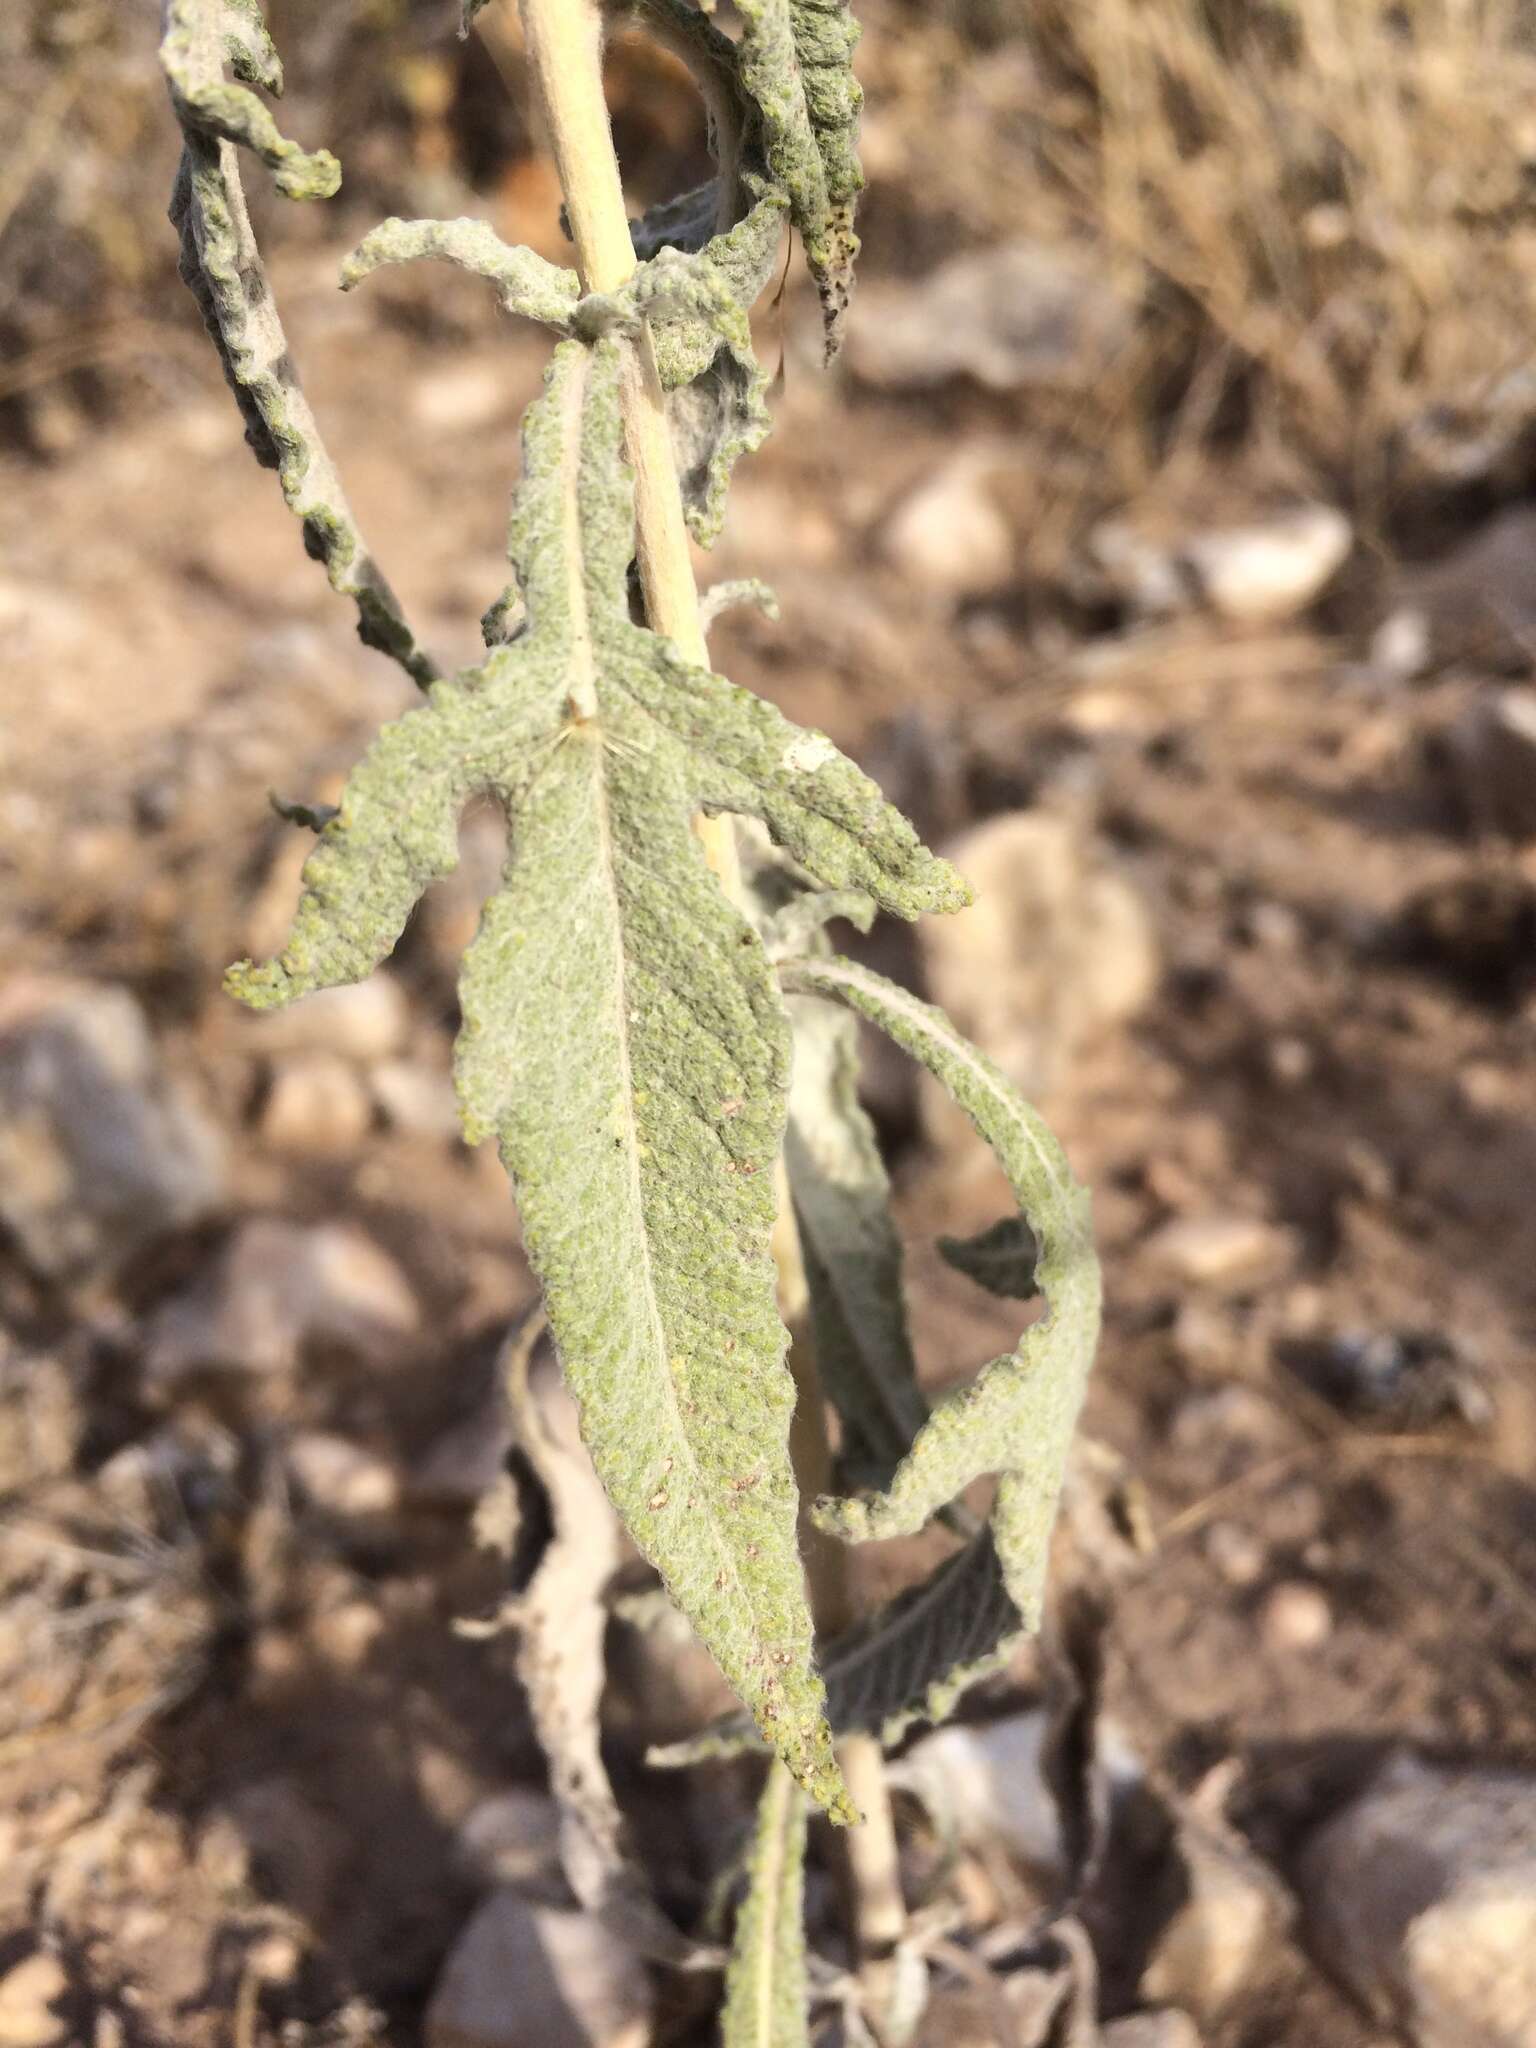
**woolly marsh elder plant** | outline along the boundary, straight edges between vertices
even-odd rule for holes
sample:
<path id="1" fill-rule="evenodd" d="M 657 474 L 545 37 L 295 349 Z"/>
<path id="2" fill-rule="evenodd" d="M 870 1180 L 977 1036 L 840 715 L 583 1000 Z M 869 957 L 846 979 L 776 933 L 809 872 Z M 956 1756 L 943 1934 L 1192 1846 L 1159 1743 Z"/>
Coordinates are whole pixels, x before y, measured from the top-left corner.
<path id="1" fill-rule="evenodd" d="M 385 264 L 439 257 L 486 278 L 507 310 L 556 336 L 542 394 L 527 412 L 508 546 L 512 578 L 484 615 L 485 659 L 439 676 L 369 553 L 303 397 L 246 214 L 240 151 L 256 155 L 293 199 L 334 193 L 340 167 L 282 136 L 264 99 L 282 79 L 256 0 L 166 0 L 162 59 L 186 142 L 172 208 L 183 264 L 262 462 L 275 469 L 308 548 L 357 608 L 360 634 L 407 669 L 424 700 L 378 735 L 332 810 L 291 809 L 316 838 L 289 942 L 274 961 L 231 969 L 230 992 L 258 1010 L 367 975 L 390 953 L 422 891 L 453 868 L 463 807 L 489 795 L 507 816 L 509 859 L 463 964 L 456 1081 L 467 1134 L 498 1141 L 592 1465 L 619 1517 L 738 1694 L 743 1711 L 661 1762 L 761 1748 L 771 1761 L 727 1978 L 726 2040 L 781 2048 L 806 2039 L 807 1976 L 799 1901 L 809 1807 L 846 1826 L 866 1994 L 889 2008 L 902 1925 L 879 1753 L 913 1723 L 937 1719 L 1039 1619 L 1050 1532 L 1100 1315 L 1086 1200 L 1048 1128 L 941 1013 L 830 948 L 827 923 L 958 910 L 967 887 L 837 748 L 709 669 L 704 626 L 721 604 L 764 593 L 731 585 L 698 603 L 686 540 L 718 531 L 731 469 L 769 427 L 747 311 L 774 273 L 786 227 L 797 232 L 821 295 L 830 354 L 847 311 L 858 173 L 852 22 L 841 0 L 737 0 L 732 35 L 690 0 L 634 0 L 622 10 L 688 60 L 709 108 L 717 178 L 633 224 L 626 220 L 601 91 L 602 11 L 590 0 L 522 0 L 523 29 L 565 195 L 577 267 L 558 268 L 473 220 L 384 222 L 343 266 L 346 288 Z M 857 1018 L 887 1033 L 951 1090 L 1009 1177 L 1018 1212 L 944 1256 L 995 1294 L 1045 1302 L 1017 1345 L 930 1412 L 917 1384 L 883 1166 L 857 1096 Z M 627 1847 L 595 1743 L 604 1561 L 583 1565 L 576 1524 L 582 1480 L 542 1438 L 526 1381 L 532 1330 L 511 1347 L 512 1398 L 554 1509 L 551 1551 L 515 1611 L 522 1669 L 565 1814 L 562 1855 L 576 1894 L 660 1960 L 710 1963 L 661 1916 Z M 961 1539 L 937 1572 L 882 1613 L 855 1619 L 847 1600 L 844 1544 L 911 1533 L 942 1513 Z M 980 1477 L 996 1479 L 989 1520 L 975 1524 L 956 1498 Z M 827 1446 L 826 1403 L 840 1424 L 835 1466 Z"/>

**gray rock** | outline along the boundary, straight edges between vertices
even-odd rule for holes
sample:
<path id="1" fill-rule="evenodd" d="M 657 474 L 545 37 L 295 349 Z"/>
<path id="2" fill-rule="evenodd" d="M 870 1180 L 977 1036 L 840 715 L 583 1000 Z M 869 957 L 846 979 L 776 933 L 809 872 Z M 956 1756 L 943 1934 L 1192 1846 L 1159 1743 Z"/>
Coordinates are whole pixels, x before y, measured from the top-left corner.
<path id="1" fill-rule="evenodd" d="M 389 1358 L 418 1327 L 419 1308 L 408 1282 L 392 1259 L 360 1229 L 347 1223 L 307 1227 L 271 1217 L 242 1222 L 215 1259 L 184 1292 L 158 1309 L 143 1338 L 145 1367 L 149 1377 L 166 1383 L 200 1370 L 258 1375 L 290 1372 L 309 1349 L 372 1361 Z"/>
<path id="2" fill-rule="evenodd" d="M 1405 2030 L 1417 2048 L 1528 2048 L 1536 2038 L 1536 1775 L 1490 1770 L 1450 1771 L 1400 1756 L 1354 1801 L 1320 1830 L 1302 1855 L 1300 1887 L 1310 1944 L 1382 2024 Z"/>
<path id="3" fill-rule="evenodd" d="M 1406 573 L 1404 597 L 1426 620 L 1430 662 L 1467 661 L 1485 674 L 1490 668 L 1529 671 L 1536 656 L 1536 600 L 1529 568 L 1536 543 L 1536 507 L 1520 502 L 1497 513 L 1440 563 Z"/>
<path id="4" fill-rule="evenodd" d="M 1295 1907 L 1279 1878 L 1232 1832 L 1188 1823 L 1179 1832 L 1176 1844 L 1184 1879 L 1184 1898 L 1158 1938 L 1141 1980 L 1140 1993 L 1151 2005 L 1174 2005 L 1209 2023 L 1247 1987 L 1262 1982 L 1271 1952 L 1289 1930 Z"/>
<path id="5" fill-rule="evenodd" d="M 254 1044 L 266 1054 L 324 1052 L 365 1064 L 399 1054 L 409 1041 L 412 1023 L 408 998 L 398 979 L 382 971 L 361 982 L 323 989 L 290 1006 L 249 1018 L 246 1027 Z"/>
<path id="6" fill-rule="evenodd" d="M 1060 1872 L 1064 1855 L 1061 1826 L 1054 1798 L 1040 1769 L 1049 1726 L 1044 1712 L 1030 1712 L 976 1727 L 953 1725 L 926 1735 L 890 1769 L 890 1784 L 917 1796 L 947 1839 L 969 1848 L 995 1845 L 1044 1874 Z"/>
<path id="7" fill-rule="evenodd" d="M 1276 1280 L 1295 1262 L 1298 1248 L 1294 1232 L 1259 1219 L 1235 1215 L 1181 1216 L 1160 1227 L 1148 1240 L 1143 1250 L 1148 1262 L 1171 1279 L 1217 1292 L 1238 1292 Z"/>
<path id="8" fill-rule="evenodd" d="M 560 1809 L 550 1793 L 520 1785 L 479 1802 L 460 1824 L 455 1841 L 456 1859 L 467 1874 L 482 1884 L 512 1887 L 526 1896 L 536 1893 L 556 1900 L 569 1897 L 560 1862 Z"/>
<path id="9" fill-rule="evenodd" d="M 1169 2008 L 1158 2011 L 1127 2016 L 1104 2026 L 1101 2038 L 1102 2048 L 1201 2048 L 1201 2037 L 1195 2022 L 1185 2012 Z"/>
<path id="10" fill-rule="evenodd" d="M 451 1078 L 445 1071 L 419 1060 L 387 1060 L 374 1067 L 369 1077 L 374 1096 L 391 1126 L 412 1136 L 452 1140 L 460 1135 L 460 1116 Z"/>
<path id="11" fill-rule="evenodd" d="M 347 1438 L 324 1430 L 302 1430 L 290 1437 L 284 1448 L 284 1463 L 308 1502 L 323 1513 L 341 1517 L 374 1516 L 387 1513 L 399 1504 L 400 1482 L 392 1464 Z"/>
<path id="12" fill-rule="evenodd" d="M 861 296 L 861 319 L 850 328 L 847 353 L 855 376 L 883 389 L 926 390 L 964 376 L 999 392 L 1039 386 L 1085 389 L 1129 335 L 1135 308 L 1111 285 L 1102 262 L 1062 247 L 1021 239 L 957 256 L 918 284 L 866 287 Z"/>
<path id="13" fill-rule="evenodd" d="M 1134 887 L 1074 821 L 1052 813 L 1012 812 L 993 818 L 952 842 L 945 850 L 976 890 L 976 904 L 956 917 L 927 920 L 918 928 L 928 986 L 937 1003 L 1027 1093 L 1038 1096 L 1058 1080 L 1088 1041 L 1131 1018 L 1151 996 L 1158 977 L 1158 948 L 1148 911 Z M 938 1106 L 941 1097 L 929 1091 L 924 1110 L 936 1138 L 970 1127 Z"/>
<path id="14" fill-rule="evenodd" d="M 917 588 L 948 599 L 978 594 L 1003 584 L 1013 572 L 1015 550 L 1011 528 L 986 489 L 983 463 L 961 456 L 924 481 L 899 502 L 879 533 L 881 555 Z"/>
<path id="15" fill-rule="evenodd" d="M 425 2029 L 427 2048 L 643 2048 L 651 2036 L 654 1992 L 643 1963 L 598 1920 L 574 1911 L 530 1903 L 509 1890 L 491 1896 L 470 1921 L 444 1966 L 428 2008 Z"/>
<path id="16" fill-rule="evenodd" d="M 54 2009 L 67 1990 L 67 1975 L 58 1957 L 45 1950 L 36 1950 L 8 1970 L 0 1980 L 0 2048 L 50 2048 L 70 2031 L 68 2022 Z"/>
<path id="17" fill-rule="evenodd" d="M 428 1445 L 408 1476 L 411 1498 L 421 1504 L 449 1508 L 473 1508 L 487 1496 L 503 1472 L 506 1457 L 515 1439 L 510 1410 L 499 1373 L 482 1399 L 468 1415 L 439 1434 Z"/>
<path id="18" fill-rule="evenodd" d="M 260 1118 L 261 1137 L 274 1149 L 291 1153 L 325 1156 L 349 1153 L 357 1147 L 368 1132 L 373 1117 L 367 1089 L 353 1065 L 336 1053 L 317 1050 L 288 1055 L 275 1065 Z"/>
<path id="19" fill-rule="evenodd" d="M 1478 696 L 1439 738 L 1458 805 L 1475 832 L 1500 834 L 1522 844 L 1536 838 L 1536 689 L 1511 687 Z"/>
<path id="20" fill-rule="evenodd" d="M 0 1219 L 35 1273 L 67 1285 L 112 1276 L 160 1235 L 199 1221 L 219 1206 L 225 1195 L 224 1155 L 220 1135 L 167 1073 L 138 1004 L 126 990 L 106 985 L 19 979 L 0 1000 Z"/>

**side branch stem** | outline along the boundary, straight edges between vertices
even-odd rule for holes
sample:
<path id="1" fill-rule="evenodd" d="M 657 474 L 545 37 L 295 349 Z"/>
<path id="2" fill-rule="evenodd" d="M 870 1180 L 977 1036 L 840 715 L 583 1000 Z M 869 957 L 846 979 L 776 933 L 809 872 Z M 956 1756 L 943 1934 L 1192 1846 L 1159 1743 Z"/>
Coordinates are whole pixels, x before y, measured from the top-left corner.
<path id="1" fill-rule="evenodd" d="M 593 0 L 519 0 L 525 43 L 558 172 L 584 290 L 608 293 L 621 288 L 637 267 L 603 88 L 601 12 Z M 663 392 L 648 329 L 625 352 L 621 391 L 627 450 L 634 473 L 638 559 L 647 620 L 652 629 L 675 641 L 688 661 L 709 665 Z M 740 875 L 734 833 L 727 819 L 700 819 L 696 825 L 711 865 L 734 900 L 740 899 Z"/>

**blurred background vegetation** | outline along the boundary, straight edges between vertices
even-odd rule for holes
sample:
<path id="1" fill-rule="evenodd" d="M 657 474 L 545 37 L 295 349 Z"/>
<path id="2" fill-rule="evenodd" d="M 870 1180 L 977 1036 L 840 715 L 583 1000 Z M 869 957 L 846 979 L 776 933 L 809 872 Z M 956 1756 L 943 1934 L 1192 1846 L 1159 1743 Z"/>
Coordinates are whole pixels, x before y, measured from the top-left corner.
<path id="1" fill-rule="evenodd" d="M 1071 495 L 1121 496 L 1167 465 L 1260 449 L 1277 482 L 1302 482 L 1348 504 L 1374 531 L 1400 538 L 1456 483 L 1509 490 L 1525 472 L 1532 397 L 1528 350 L 1536 260 L 1536 58 L 1531 0 L 947 0 L 941 6 L 874 0 L 863 62 L 872 94 L 866 227 L 873 269 L 919 275 L 959 237 L 1020 234 L 1085 249 L 1135 305 L 1134 331 L 1069 439 Z M 126 404 L 173 397 L 180 337 L 159 204 L 170 146 L 149 52 L 156 28 L 152 0 L 14 0 L 0 25 L 6 141 L 0 151 L 0 429 L 8 443 L 47 456 Z M 324 8 L 273 0 L 271 22 L 288 69 L 290 127 L 335 149 L 347 173 L 338 215 L 265 208 L 267 237 L 340 239 L 383 213 L 490 207 L 508 234 L 550 241 L 549 176 L 528 129 L 515 33 L 495 8 L 468 42 L 455 38 L 456 0 L 355 0 Z M 701 173 L 701 118 L 680 69 L 637 38 L 620 38 L 611 63 L 618 140 L 637 206 Z M 978 117 L 988 139 L 984 165 L 964 140 Z"/>

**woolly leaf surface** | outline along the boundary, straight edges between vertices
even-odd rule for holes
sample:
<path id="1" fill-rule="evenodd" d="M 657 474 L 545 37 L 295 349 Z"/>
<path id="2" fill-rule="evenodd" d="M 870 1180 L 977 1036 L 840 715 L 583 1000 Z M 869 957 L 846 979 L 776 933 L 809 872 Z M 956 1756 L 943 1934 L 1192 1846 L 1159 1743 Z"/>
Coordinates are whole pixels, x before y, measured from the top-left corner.
<path id="1" fill-rule="evenodd" d="M 785 1770 L 773 1768 L 761 1796 L 749 1866 L 749 1889 L 739 1913 L 727 1975 L 722 2030 L 722 2048 L 809 2048 L 807 1967 L 804 1928 L 804 1866 L 807 1828 L 804 1801 Z"/>
<path id="2" fill-rule="evenodd" d="M 784 208 L 776 199 L 764 199 L 736 226 L 692 254 L 664 245 L 615 293 L 581 295 L 576 272 L 552 265 L 529 249 L 508 245 L 482 220 L 387 220 L 371 231 L 342 268 L 343 288 L 350 289 L 382 266 L 427 258 L 446 260 L 492 282 L 506 311 L 590 341 L 649 325 L 668 410 L 687 519 L 697 540 L 709 546 L 720 531 L 730 476 L 737 460 L 759 447 L 769 431 L 765 375 L 754 353 L 747 310 L 772 273 Z"/>
<path id="3" fill-rule="evenodd" d="M 878 1488 L 886 1484 L 929 1413 L 918 1386 L 903 1297 L 901 1246 L 890 1215 L 890 1190 L 875 1133 L 858 1100 L 857 1022 L 849 1012 L 823 1002 L 794 998 L 790 1004 L 795 1058 L 784 1156 L 802 1244 L 819 1373 L 844 1428 L 840 1467 L 845 1484 Z"/>
<path id="4" fill-rule="evenodd" d="M 300 383 L 252 231 L 238 165 L 238 146 L 249 148 L 271 168 L 280 191 L 294 198 L 330 196 L 339 184 L 340 167 L 327 152 L 308 153 L 280 134 L 270 112 L 251 87 L 280 92 L 283 74 L 255 0 L 168 0 L 160 56 L 185 141 L 170 212 L 181 241 L 180 274 L 193 293 L 244 417 L 248 441 L 262 464 L 277 471 L 285 500 L 302 524 L 306 550 L 325 565 L 332 587 L 355 602 L 360 638 L 394 658 L 424 687 L 438 672 L 416 641 L 389 586 L 365 544 Z M 226 63 L 242 83 L 230 84 L 224 75 Z"/>
<path id="5" fill-rule="evenodd" d="M 835 1734 L 873 1733 L 891 1747 L 918 1723 L 943 1723 L 969 1686 L 1004 1666 L 1024 1630 L 1019 1613 L 1008 1593 L 992 1534 L 983 1532 L 949 1557 L 928 1577 L 827 1646 L 822 1658 L 828 1717 Z M 761 1749 L 761 1739 L 748 1716 L 733 1712 L 692 1738 L 651 1752 L 649 1762 L 665 1767 L 687 1766 Z"/>
<path id="6" fill-rule="evenodd" d="M 862 94 L 852 71 L 852 54 L 860 31 L 845 0 L 737 0 L 743 25 L 739 46 L 739 74 L 743 90 L 758 110 L 769 177 L 786 198 L 822 300 L 829 356 L 839 347 L 859 244 L 853 228 L 854 204 L 864 182 L 857 155 L 857 133 Z"/>
<path id="7" fill-rule="evenodd" d="M 1039 1254 L 1035 1236 L 1021 1215 L 1007 1216 L 977 1235 L 964 1239 L 940 1237 L 937 1242 L 940 1255 L 954 1268 L 990 1292 L 1006 1299 L 1031 1299 L 1037 1293 L 1036 1272 Z"/>
<path id="8" fill-rule="evenodd" d="M 506 244 L 485 221 L 473 218 L 407 220 L 394 215 L 373 228 L 342 266 L 341 287 L 349 291 L 380 267 L 431 258 L 447 261 L 495 284 L 505 311 L 568 332 L 581 291 L 575 270 L 554 265 L 528 248 Z"/>
<path id="9" fill-rule="evenodd" d="M 805 959 L 780 969 L 786 991 L 828 997 L 868 1017 L 936 1075 L 999 1157 L 1039 1251 L 1035 1278 L 1046 1312 L 1026 1329 L 1014 1351 L 985 1365 L 972 1383 L 944 1400 L 921 1429 L 886 1490 L 872 1497 L 822 1502 L 816 1513 L 821 1525 L 853 1541 L 911 1534 L 978 1477 L 999 1475 L 991 1527 L 1009 1595 L 1029 1628 L 1039 1624 L 1050 1541 L 1072 1438 L 1097 1342 L 1102 1295 L 1086 1194 L 1075 1181 L 1059 1144 L 1041 1117 L 940 1011 L 852 961 Z"/>
<path id="10" fill-rule="evenodd" d="M 844 757 L 630 621 L 626 578 L 633 540 L 632 482 L 620 455 L 617 344 L 559 346 L 543 397 L 529 412 L 508 552 L 528 618 L 523 632 L 383 731 L 348 784 L 310 859 L 292 938 L 275 962 L 231 970 L 231 990 L 258 1008 L 364 974 L 388 952 L 422 888 L 453 865 L 458 816 L 471 797 L 490 795 L 509 818 L 509 861 L 463 966 L 457 1080 L 469 1135 L 496 1136 L 522 1211 L 527 1243 L 597 1471 L 630 1531 L 797 1779 L 839 1819 L 850 1813 L 831 1756 L 799 1560 L 788 1432 L 793 1396 L 768 1249 L 789 1072 L 788 1023 L 762 943 L 710 875 L 690 821 L 705 799 L 729 798 L 838 868 L 854 865 L 872 893 L 905 910 L 946 899 L 953 880 Z"/>

